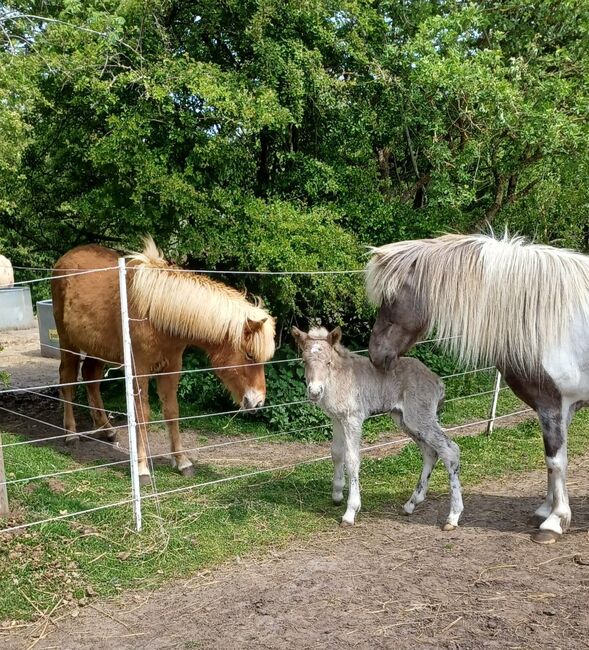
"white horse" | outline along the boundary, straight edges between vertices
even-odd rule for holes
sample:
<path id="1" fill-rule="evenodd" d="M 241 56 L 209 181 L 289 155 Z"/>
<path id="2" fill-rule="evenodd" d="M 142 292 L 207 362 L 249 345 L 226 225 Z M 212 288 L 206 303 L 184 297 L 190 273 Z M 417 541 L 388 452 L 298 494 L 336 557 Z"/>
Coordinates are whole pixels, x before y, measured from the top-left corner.
<path id="1" fill-rule="evenodd" d="M 386 368 L 423 336 L 435 331 L 446 348 L 464 362 L 496 365 L 513 391 L 538 413 L 543 433 L 547 471 L 547 497 L 536 511 L 532 521 L 540 529 L 532 537 L 538 543 L 553 543 L 569 526 L 571 515 L 566 485 L 568 428 L 575 411 L 589 404 L 589 258 L 575 252 L 526 243 L 521 237 L 497 239 L 482 235 L 446 235 L 435 239 L 399 242 L 375 248 L 367 272 L 367 291 L 379 310 L 369 344 L 370 357 L 378 367 Z"/>
<path id="2" fill-rule="evenodd" d="M 13 287 L 14 281 L 14 275 L 12 265 L 9 259 L 4 256 L 0 254 L 0 288 L 9 288 Z"/>
<path id="3" fill-rule="evenodd" d="M 342 526 L 353 525 L 361 505 L 359 484 L 360 448 L 363 421 L 371 414 L 389 412 L 401 427 L 420 447 L 423 459 L 421 477 L 414 492 L 404 507 L 405 514 L 412 514 L 416 505 L 424 501 L 430 476 L 439 457 L 448 471 L 451 491 L 451 509 L 442 530 L 455 530 L 463 508 L 459 475 L 459 447 L 442 432 L 436 416 L 444 398 L 444 385 L 440 378 L 415 358 L 400 358 L 387 373 L 378 369 L 367 358 L 351 352 L 340 344 L 341 332 L 339 327 L 330 332 L 323 328 L 312 328 L 307 334 L 293 327 L 292 333 L 301 349 L 304 363 L 308 397 L 326 413 L 333 423 L 332 454 L 334 469 L 332 497 L 335 504 L 341 504 L 345 482 L 344 463 L 350 482 L 347 508 L 341 522 Z"/>

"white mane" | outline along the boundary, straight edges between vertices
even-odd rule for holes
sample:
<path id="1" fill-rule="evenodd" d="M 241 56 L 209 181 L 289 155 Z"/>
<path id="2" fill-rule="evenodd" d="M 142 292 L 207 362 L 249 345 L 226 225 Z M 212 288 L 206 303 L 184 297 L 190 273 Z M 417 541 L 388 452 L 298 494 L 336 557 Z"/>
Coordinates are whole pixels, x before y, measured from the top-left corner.
<path id="1" fill-rule="evenodd" d="M 449 338 L 442 345 L 468 364 L 484 363 L 513 368 L 528 374 L 540 367 L 545 350 L 560 346 L 567 339 L 573 319 L 581 315 L 589 324 L 589 258 L 571 251 L 527 243 L 522 237 L 506 237 L 499 239 L 483 235 L 447 235 L 434 239 L 399 242 L 372 249 L 373 255 L 367 267 L 367 289 L 370 299 L 378 306 L 393 299 L 406 281 L 414 288 L 418 300 L 425 306 L 429 334 L 435 329 L 439 338 Z"/>

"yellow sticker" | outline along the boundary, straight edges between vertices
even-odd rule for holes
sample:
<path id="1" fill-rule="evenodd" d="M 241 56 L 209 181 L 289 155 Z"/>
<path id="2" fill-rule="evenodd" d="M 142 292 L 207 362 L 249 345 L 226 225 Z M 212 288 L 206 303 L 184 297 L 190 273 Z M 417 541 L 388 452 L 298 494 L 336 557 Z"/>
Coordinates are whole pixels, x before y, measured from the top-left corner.
<path id="1" fill-rule="evenodd" d="M 49 340 L 54 341 L 58 341 L 59 339 L 58 334 L 56 329 L 49 329 L 48 332 L 48 336 Z"/>

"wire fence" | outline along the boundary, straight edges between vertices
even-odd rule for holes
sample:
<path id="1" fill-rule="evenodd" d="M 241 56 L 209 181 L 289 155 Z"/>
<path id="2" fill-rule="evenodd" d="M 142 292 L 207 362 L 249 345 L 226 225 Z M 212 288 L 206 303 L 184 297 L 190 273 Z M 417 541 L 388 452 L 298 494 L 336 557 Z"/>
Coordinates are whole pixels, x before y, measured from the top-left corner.
<path id="1" fill-rule="evenodd" d="M 146 459 L 151 465 L 152 493 L 142 494 L 139 485 L 139 460 L 137 456 L 137 443 L 138 427 L 176 423 L 222 416 L 236 416 L 247 411 L 241 408 L 208 413 L 150 420 L 136 410 L 138 380 L 152 376 L 134 372 L 133 352 L 129 328 L 133 319 L 128 314 L 126 290 L 127 263 L 121 258 L 118 266 L 87 270 L 61 269 L 67 275 L 50 276 L 14 283 L 18 285 L 50 280 L 54 277 L 67 277 L 105 271 L 118 271 L 123 331 L 123 362 L 91 357 L 103 363 L 116 366 L 125 372 L 122 376 L 20 387 L 0 389 L 0 397 L 19 394 L 32 395 L 68 406 L 93 410 L 92 406 L 47 393 L 81 385 L 91 386 L 103 382 L 125 381 L 126 411 L 107 410 L 109 414 L 127 418 L 126 424 L 108 425 L 109 434 L 128 430 L 128 449 L 117 442 L 97 438 L 96 434 L 105 433 L 105 425 L 78 432 L 6 406 L 0 406 L 0 411 L 17 418 L 59 431 L 56 435 L 0 443 L 0 515 L 6 515 L 8 510 L 7 487 L 95 471 L 129 466 L 131 477 L 130 495 L 114 502 L 53 516 L 0 529 L 0 533 L 8 532 L 81 516 L 110 508 L 132 505 L 136 530 L 142 527 L 141 503 L 147 500 L 155 500 L 159 507 L 159 498 L 223 483 L 241 480 L 258 475 L 295 469 L 301 466 L 327 461 L 331 456 L 325 455 L 269 468 L 258 469 L 199 483 L 195 483 L 167 490 L 158 490 L 152 460 L 170 456 L 172 452 L 154 453 L 147 449 Z M 91 440 L 107 446 L 124 456 L 120 459 L 21 477 L 7 479 L 3 458 L 3 449 L 69 439 L 73 436 Z M 449 398 L 446 403 L 458 402 L 491 395 L 488 418 L 466 422 L 445 428 L 446 433 L 465 429 L 479 430 L 486 425 L 489 434 L 497 420 L 519 417 L 530 412 L 529 407 L 501 415 L 496 414 L 498 396 L 508 388 L 501 385 L 501 375 L 496 371 L 494 388 Z M 183 453 L 205 453 L 211 450 L 235 445 L 254 444 L 269 440 L 290 437 L 328 428 L 329 423 L 284 430 L 182 449 Z M 330 275 L 364 273 L 363 268 L 344 271 L 212 271 L 172 269 L 177 272 L 255 275 Z M 185 375 L 238 369 L 253 363 L 239 365 L 215 366 L 158 373 L 158 375 Z M 361 451 L 367 453 L 384 448 L 402 445 L 410 442 L 410 438 L 401 438 L 362 447 Z M 310 404 L 309 400 L 304 399 L 265 405 L 255 410 L 262 411 L 287 408 Z M 443 375 L 443 380 L 494 370 L 492 366 Z M 302 362 L 300 356 L 295 358 L 271 360 L 257 365 L 291 364 Z M 61 352 L 79 355 L 81 360 L 89 355 L 53 345 Z M 42 267 L 14 267 L 26 271 L 52 271 Z M 439 343 L 446 339 L 432 338 L 416 344 Z M 388 413 L 377 413 L 369 417 L 376 418 Z M 363 349 L 355 351 L 362 354 L 368 351 Z"/>

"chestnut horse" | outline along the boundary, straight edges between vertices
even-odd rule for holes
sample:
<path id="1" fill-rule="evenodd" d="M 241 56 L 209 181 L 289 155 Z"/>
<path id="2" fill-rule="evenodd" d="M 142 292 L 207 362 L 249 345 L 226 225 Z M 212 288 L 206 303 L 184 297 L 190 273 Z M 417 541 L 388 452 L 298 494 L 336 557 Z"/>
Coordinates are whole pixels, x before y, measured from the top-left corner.
<path id="1" fill-rule="evenodd" d="M 264 404 L 266 389 L 263 363 L 274 355 L 274 319 L 262 308 L 249 302 L 239 291 L 199 274 L 184 272 L 166 262 L 151 238 L 146 238 L 144 252 L 129 256 L 127 280 L 130 326 L 136 388 L 135 405 L 139 429 L 138 448 L 140 483 L 149 482 L 146 448 L 147 424 L 149 420 L 148 377 L 154 374 L 170 438 L 173 465 L 185 476 L 193 475 L 193 465 L 183 450 L 179 430 L 177 392 L 184 349 L 193 345 L 206 352 L 216 373 L 242 408 L 253 409 Z M 55 264 L 52 282 L 53 309 L 61 347 L 60 384 L 76 383 L 82 352 L 86 354 L 82 364 L 82 377 L 87 383 L 88 400 L 96 429 L 103 429 L 107 438 L 113 440 L 116 434 L 105 412 L 97 380 L 102 379 L 105 362 L 120 364 L 123 360 L 119 282 L 117 267 L 118 252 L 96 245 L 83 245 L 68 252 Z M 76 386 L 62 386 L 61 393 L 64 400 L 64 428 L 71 434 L 66 441 L 78 442 L 72 404 Z M 92 273 L 79 273 L 91 269 L 109 269 Z"/>

